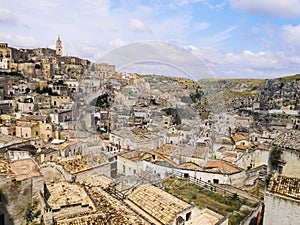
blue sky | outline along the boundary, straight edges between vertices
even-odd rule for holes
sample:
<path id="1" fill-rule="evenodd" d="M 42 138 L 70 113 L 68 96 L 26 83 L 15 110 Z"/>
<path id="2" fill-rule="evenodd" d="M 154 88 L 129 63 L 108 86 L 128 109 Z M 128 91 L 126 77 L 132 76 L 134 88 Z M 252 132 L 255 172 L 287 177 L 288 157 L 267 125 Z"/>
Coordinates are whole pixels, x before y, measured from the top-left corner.
<path id="1" fill-rule="evenodd" d="M 57 35 L 61 36 L 65 54 L 78 56 L 98 62 L 104 54 L 117 47 L 139 41 L 152 40 L 168 42 L 185 47 L 202 59 L 219 77 L 246 77 L 255 78 L 259 77 L 268 78 L 300 73 L 300 0 L 147 0 L 122 0 L 54 0 L 50 1 L 38 0 L 0 0 L 0 42 L 8 42 L 10 46 L 19 47 L 50 47 L 54 48 Z"/>

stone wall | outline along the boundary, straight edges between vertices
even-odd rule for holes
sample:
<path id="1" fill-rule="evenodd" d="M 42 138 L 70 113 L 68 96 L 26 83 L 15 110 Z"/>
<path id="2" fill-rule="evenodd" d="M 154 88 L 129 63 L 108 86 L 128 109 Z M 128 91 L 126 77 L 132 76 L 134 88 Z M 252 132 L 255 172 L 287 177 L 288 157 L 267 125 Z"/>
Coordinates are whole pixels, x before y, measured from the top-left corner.
<path id="1" fill-rule="evenodd" d="M 74 174 L 76 183 L 77 182 L 80 182 L 86 178 L 87 176 L 102 175 L 102 174 L 108 177 L 110 177 L 111 176 L 110 171 L 110 165 L 111 164 L 107 163 L 92 168 L 78 173 Z"/>
<path id="2" fill-rule="evenodd" d="M 298 201 L 286 198 L 281 197 L 267 192 L 265 195 L 264 204 L 265 202 L 265 208 L 264 219 L 263 224 L 270 225 L 275 224 L 279 224 L 286 225 L 284 224 L 295 225 L 299 225 L 300 221 L 300 203 L 298 199 Z"/>
<path id="3" fill-rule="evenodd" d="M 1 178 L 0 188 L 1 192 L 0 214 L 4 214 L 5 224 L 22 224 L 23 221 L 22 216 L 27 204 L 33 201 L 39 201 L 40 192 L 44 190 L 44 181 L 42 176 L 34 177 L 19 181 L 4 179 Z"/>
<path id="4" fill-rule="evenodd" d="M 46 162 L 40 165 L 40 169 L 41 173 L 45 176 L 45 180 L 50 181 L 51 181 L 51 177 L 52 175 L 53 174 L 49 174 L 49 169 L 51 170 L 52 167 L 52 171 L 56 171 L 59 173 L 52 173 L 56 176 L 58 174 L 62 175 L 61 176 L 61 180 L 65 181 L 69 181 L 69 182 L 73 181 L 73 176 L 62 167 L 64 166 L 59 165 L 54 162 Z M 48 176 L 50 175 L 50 177 Z"/>
<path id="5" fill-rule="evenodd" d="M 286 163 L 284 167 L 283 165 L 283 169 L 282 174 L 286 176 L 295 177 L 300 178 L 300 152 L 295 150 L 283 150 L 283 154 L 281 156 L 281 160 L 285 161 Z"/>
<path id="6" fill-rule="evenodd" d="M 270 150 L 269 152 L 269 150 L 257 149 L 255 150 L 254 161 L 254 165 L 252 166 L 257 167 L 258 167 L 262 165 L 268 165 L 269 157 Z"/>

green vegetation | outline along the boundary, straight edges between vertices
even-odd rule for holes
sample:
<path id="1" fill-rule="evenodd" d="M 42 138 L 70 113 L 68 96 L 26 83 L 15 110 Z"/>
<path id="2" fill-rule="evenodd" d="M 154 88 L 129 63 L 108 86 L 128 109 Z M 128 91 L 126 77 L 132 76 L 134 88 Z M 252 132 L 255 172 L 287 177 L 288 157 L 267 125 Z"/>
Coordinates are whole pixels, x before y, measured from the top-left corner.
<path id="1" fill-rule="evenodd" d="M 25 210 L 23 216 L 24 221 L 25 219 L 26 225 L 32 224 L 36 224 L 38 223 L 33 223 L 34 220 L 38 218 L 41 214 L 41 210 L 37 210 L 38 206 L 38 202 L 33 202 L 35 203 L 28 203 Z"/>
<path id="2" fill-rule="evenodd" d="M 207 119 L 208 116 L 210 112 L 210 107 L 207 100 L 207 94 L 204 93 L 203 89 L 199 86 L 197 86 L 195 90 L 196 91 L 192 93 L 191 92 L 190 97 L 194 104 L 195 103 L 197 110 L 202 119 Z"/>
<path id="3" fill-rule="evenodd" d="M 109 98 L 109 94 L 106 93 L 101 95 L 98 98 L 94 99 L 91 103 L 91 105 L 93 105 L 102 109 L 106 109 L 110 107 Z"/>
<path id="4" fill-rule="evenodd" d="M 229 219 L 229 225 L 239 225 L 240 223 L 250 212 L 249 210 L 240 210 L 242 205 L 247 205 L 251 207 L 255 207 L 255 205 L 250 203 L 245 200 L 240 199 L 237 194 L 232 195 L 234 196 L 228 197 L 224 196 L 216 192 L 211 191 L 200 187 L 190 182 L 183 179 L 178 179 L 174 177 L 169 177 L 163 181 L 163 186 L 166 191 L 178 197 L 183 199 L 188 202 L 193 202 L 196 206 L 200 207 L 210 207 L 228 215 Z"/>
<path id="5" fill-rule="evenodd" d="M 175 108 L 164 108 L 166 109 L 162 109 L 162 111 L 166 112 L 167 115 L 172 116 L 173 116 L 174 120 L 173 118 L 173 124 L 181 124 L 181 118 L 179 113 L 177 109 Z"/>
<path id="6" fill-rule="evenodd" d="M 270 152 L 269 158 L 269 162 L 271 166 L 271 168 L 276 170 L 281 159 L 282 152 L 283 152 L 281 148 L 277 147 L 272 147 L 271 151 Z"/>
<path id="7" fill-rule="evenodd" d="M 278 78 L 276 79 L 282 82 L 290 82 L 294 80 L 298 81 L 299 79 L 300 81 L 300 74 L 296 74 L 296 75 L 281 77 L 282 78 Z"/>

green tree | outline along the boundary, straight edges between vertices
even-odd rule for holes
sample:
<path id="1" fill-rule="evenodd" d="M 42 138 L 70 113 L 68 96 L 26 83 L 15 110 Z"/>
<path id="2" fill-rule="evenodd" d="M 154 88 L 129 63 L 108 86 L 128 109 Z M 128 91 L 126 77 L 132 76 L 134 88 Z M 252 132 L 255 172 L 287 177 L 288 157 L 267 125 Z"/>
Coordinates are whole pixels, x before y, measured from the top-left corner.
<path id="1" fill-rule="evenodd" d="M 270 150 L 269 161 L 270 165 L 272 169 L 277 169 L 278 164 L 281 159 L 282 152 L 283 152 L 281 148 L 277 147 L 272 147 L 271 152 Z"/>
<path id="2" fill-rule="evenodd" d="M 91 105 L 93 105 L 102 109 L 105 109 L 110 107 L 109 96 L 109 94 L 105 93 L 99 96 L 91 102 Z"/>
<path id="3" fill-rule="evenodd" d="M 26 225 L 30 224 L 41 215 L 41 210 L 37 210 L 38 204 L 38 202 L 36 201 L 33 203 L 27 203 L 27 205 L 23 215 L 23 219 L 25 220 L 26 224 Z"/>

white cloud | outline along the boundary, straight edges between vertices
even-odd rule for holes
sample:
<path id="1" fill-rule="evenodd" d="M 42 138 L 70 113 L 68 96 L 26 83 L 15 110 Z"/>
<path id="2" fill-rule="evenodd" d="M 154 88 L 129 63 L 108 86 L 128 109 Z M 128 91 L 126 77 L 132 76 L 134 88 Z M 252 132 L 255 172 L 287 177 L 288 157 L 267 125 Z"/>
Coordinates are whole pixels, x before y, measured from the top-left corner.
<path id="1" fill-rule="evenodd" d="M 225 7 L 228 1 L 229 0 L 219 0 L 219 3 L 210 3 L 210 1 L 208 0 L 175 0 L 171 2 L 170 6 L 171 8 L 175 8 L 177 6 L 181 6 L 193 3 L 201 3 L 211 9 L 221 9 Z"/>
<path id="2" fill-rule="evenodd" d="M 231 33 L 238 28 L 236 27 L 238 26 L 234 26 L 230 27 L 228 29 L 224 30 L 212 37 L 212 42 L 214 43 L 218 43 L 223 41 L 229 38 L 230 36 L 231 38 Z"/>
<path id="3" fill-rule="evenodd" d="M 299 17 L 300 15 L 300 1 L 298 0 L 230 0 L 230 3 L 231 7 L 237 10 L 253 14 L 272 16 L 277 16 L 290 18 L 293 17 Z"/>
<path id="4" fill-rule="evenodd" d="M 34 38 L 30 36 L 18 35 L 13 36 L 8 34 L 0 33 L 0 39 L 2 42 L 6 42 L 11 46 L 23 48 L 21 47 L 37 47 L 38 43 L 38 41 Z"/>
<path id="5" fill-rule="evenodd" d="M 288 25 L 286 25 L 282 26 L 282 30 L 281 37 L 287 49 L 294 51 L 300 50 L 300 41 L 299 43 L 300 37 L 300 24 L 295 26 L 294 26 L 290 24 Z"/>
<path id="6" fill-rule="evenodd" d="M 124 40 L 120 39 L 115 39 L 111 41 L 110 40 L 109 45 L 114 48 L 119 47 L 120 47 L 127 44 Z"/>
<path id="7" fill-rule="evenodd" d="M 149 32 L 151 31 L 147 28 L 145 26 L 143 22 L 137 19 L 130 19 L 130 28 L 132 31 L 139 32 Z"/>
<path id="8" fill-rule="evenodd" d="M 201 49 L 197 47 L 193 46 L 188 46 L 185 48 L 192 52 L 196 55 L 208 65 L 217 77 L 230 77 L 232 78 L 237 77 L 260 78 L 269 78 L 295 74 L 300 72 L 300 56 L 296 54 L 294 55 L 289 55 L 285 52 L 281 51 L 271 52 L 261 51 L 255 52 L 251 50 L 246 50 L 239 52 L 223 52 L 217 49 Z"/>

